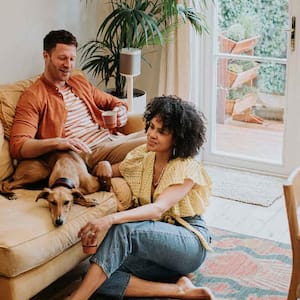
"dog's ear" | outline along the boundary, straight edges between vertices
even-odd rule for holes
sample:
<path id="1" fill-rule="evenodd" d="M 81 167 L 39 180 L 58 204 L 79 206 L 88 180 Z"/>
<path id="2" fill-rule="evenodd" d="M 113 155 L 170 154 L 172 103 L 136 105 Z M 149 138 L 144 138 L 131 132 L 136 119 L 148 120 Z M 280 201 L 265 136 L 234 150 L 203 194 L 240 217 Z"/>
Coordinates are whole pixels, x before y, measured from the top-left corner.
<path id="1" fill-rule="evenodd" d="M 49 195 L 51 191 L 49 188 L 44 188 L 42 192 L 37 196 L 35 201 L 37 202 L 39 199 L 43 199 L 48 200 Z"/>
<path id="2" fill-rule="evenodd" d="M 84 196 L 79 189 L 72 189 L 72 190 L 71 192 L 74 199 L 75 202 L 77 199 L 84 199 Z"/>
<path id="3" fill-rule="evenodd" d="M 87 198 L 79 191 L 81 190 L 76 189 L 72 189 L 72 196 L 73 194 L 74 203 L 84 206 L 88 207 L 95 206 L 98 204 L 96 200 L 94 199 Z"/>

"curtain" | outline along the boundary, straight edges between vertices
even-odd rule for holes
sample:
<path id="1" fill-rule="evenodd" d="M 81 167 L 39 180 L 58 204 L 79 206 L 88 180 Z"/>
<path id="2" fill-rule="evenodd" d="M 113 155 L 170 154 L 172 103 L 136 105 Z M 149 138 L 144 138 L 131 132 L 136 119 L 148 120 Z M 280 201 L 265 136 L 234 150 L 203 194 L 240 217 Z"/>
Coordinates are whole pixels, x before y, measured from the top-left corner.
<path id="1" fill-rule="evenodd" d="M 159 95 L 163 94 L 167 95 L 171 94 L 176 95 L 184 99 L 188 99 L 190 95 L 190 66 L 189 27 L 185 24 L 175 30 L 173 40 L 165 45 L 162 50 L 160 65 L 159 83 L 158 87 Z"/>
<path id="2" fill-rule="evenodd" d="M 201 102 L 201 82 L 203 74 L 203 38 L 193 30 L 189 24 L 183 24 L 177 28 L 174 34 L 175 35 L 173 40 L 163 47 L 161 56 L 160 65 L 159 82 L 158 89 L 159 95 L 166 94 L 164 95 L 174 94 L 184 99 L 192 102 L 199 106 Z M 179 3 L 183 1 L 178 1 Z"/>

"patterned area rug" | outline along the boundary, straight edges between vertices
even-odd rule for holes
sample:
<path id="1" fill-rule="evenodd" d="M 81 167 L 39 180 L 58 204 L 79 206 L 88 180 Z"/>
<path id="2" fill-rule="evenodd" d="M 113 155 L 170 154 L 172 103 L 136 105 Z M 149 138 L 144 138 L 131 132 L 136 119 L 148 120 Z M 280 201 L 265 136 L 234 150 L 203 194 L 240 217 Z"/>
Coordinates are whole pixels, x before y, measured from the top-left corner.
<path id="1" fill-rule="evenodd" d="M 214 228 L 209 228 L 212 235 L 212 245 L 214 252 L 209 253 L 204 263 L 197 271 L 193 273 L 193 282 L 198 286 L 205 286 L 210 288 L 214 294 L 217 300 L 286 300 L 288 291 L 291 269 L 291 250 L 289 245 L 268 240 L 222 230 Z M 60 279 L 31 300 L 61 300 L 73 290 L 77 280 L 85 273 L 89 263 L 85 263 Z M 94 296 L 90 299 L 97 300 L 112 300 L 112 298 L 101 296 Z M 129 300 L 164 300 L 156 298 L 125 298 Z"/>
<path id="2" fill-rule="evenodd" d="M 291 250 L 289 245 L 272 241 L 213 228 L 211 229 L 213 240 L 212 245 L 215 251 L 208 254 L 206 261 L 195 274 L 194 280 L 198 285 L 210 287 L 218 300 L 224 299 L 249 300 L 286 300 L 288 291 L 291 271 Z"/>
<path id="3" fill-rule="evenodd" d="M 206 166 L 206 169 L 211 178 L 213 183 L 212 194 L 214 196 L 242 202 L 250 204 L 254 204 L 267 207 L 271 205 L 276 200 L 280 198 L 283 194 L 282 185 L 285 179 L 277 177 L 263 175 L 249 172 L 214 166 Z"/>

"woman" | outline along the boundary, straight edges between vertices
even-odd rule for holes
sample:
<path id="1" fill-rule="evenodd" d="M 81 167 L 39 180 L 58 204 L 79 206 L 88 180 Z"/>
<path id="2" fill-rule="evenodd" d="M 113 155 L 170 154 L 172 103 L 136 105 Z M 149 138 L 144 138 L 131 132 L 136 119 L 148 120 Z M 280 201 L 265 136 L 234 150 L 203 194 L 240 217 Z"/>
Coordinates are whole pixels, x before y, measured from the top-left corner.
<path id="1" fill-rule="evenodd" d="M 207 206 L 211 187 L 211 182 L 200 162 L 193 158 L 199 151 L 205 140 L 205 127 L 203 115 L 190 104 L 173 95 L 154 98 L 148 105 L 144 117 L 146 122 L 147 144 L 138 147 L 129 153 L 123 162 L 112 166 L 107 162 L 99 162 L 96 174 L 105 179 L 116 176 L 123 176 L 131 188 L 137 207 L 124 211 L 98 218 L 86 224 L 78 234 L 84 242 L 91 245 L 95 243 L 97 233 L 103 230 L 108 230 L 107 235 L 97 250 L 96 254 L 91 257 L 91 265 L 79 288 L 70 296 L 72 300 L 87 299 L 94 293 L 108 295 L 118 299 L 125 297 L 166 297 L 182 299 L 213 299 L 213 295 L 208 288 L 194 286 L 187 275 L 197 269 L 204 261 L 210 240 L 210 235 L 201 216 Z"/>

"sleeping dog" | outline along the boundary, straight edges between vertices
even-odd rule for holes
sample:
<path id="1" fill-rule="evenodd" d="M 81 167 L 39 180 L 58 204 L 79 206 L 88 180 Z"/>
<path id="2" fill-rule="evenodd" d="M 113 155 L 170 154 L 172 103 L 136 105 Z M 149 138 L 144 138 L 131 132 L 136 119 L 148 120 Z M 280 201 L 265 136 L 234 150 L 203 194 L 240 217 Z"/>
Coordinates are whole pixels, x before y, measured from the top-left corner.
<path id="1" fill-rule="evenodd" d="M 67 216 L 74 202 L 87 207 L 97 205 L 96 200 L 87 198 L 83 195 L 93 193 L 100 190 L 100 184 L 98 178 L 90 174 L 85 163 L 79 155 L 73 151 L 57 151 L 46 155 L 40 159 L 23 160 L 18 165 L 12 179 L 0 182 L 0 193 L 10 199 L 17 199 L 12 190 L 17 188 L 21 188 L 29 184 L 35 183 L 48 178 L 48 187 L 43 189 L 41 193 L 37 196 L 36 201 L 42 198 L 48 201 L 52 219 L 54 225 L 57 226 L 63 225 L 66 221 Z"/>

